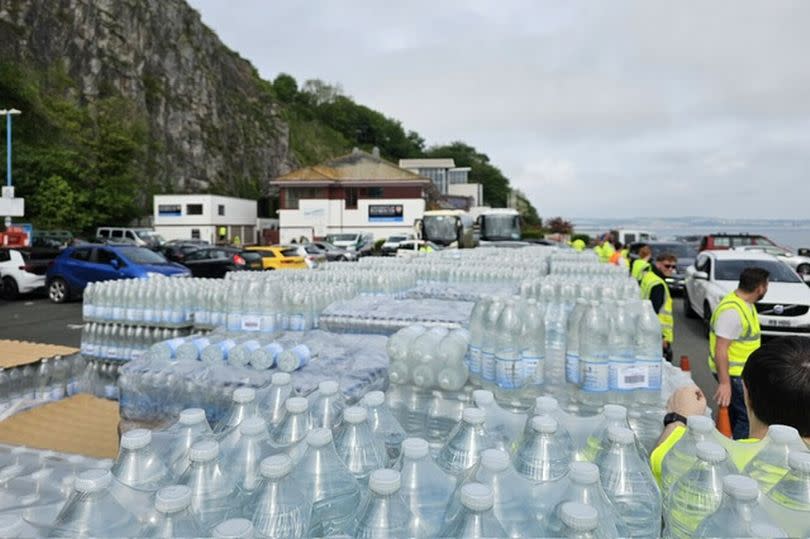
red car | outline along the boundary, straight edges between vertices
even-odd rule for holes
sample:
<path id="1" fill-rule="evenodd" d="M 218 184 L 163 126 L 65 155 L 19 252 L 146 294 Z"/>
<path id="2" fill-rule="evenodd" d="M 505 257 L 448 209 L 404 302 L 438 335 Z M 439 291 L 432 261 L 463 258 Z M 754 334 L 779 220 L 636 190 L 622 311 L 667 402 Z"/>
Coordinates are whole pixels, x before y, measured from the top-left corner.
<path id="1" fill-rule="evenodd" d="M 764 236 L 755 234 L 747 234 L 741 233 L 737 234 L 719 233 L 703 236 L 700 243 L 699 251 L 710 250 L 726 250 L 736 247 L 757 245 L 762 246 L 776 246 L 776 244 Z"/>

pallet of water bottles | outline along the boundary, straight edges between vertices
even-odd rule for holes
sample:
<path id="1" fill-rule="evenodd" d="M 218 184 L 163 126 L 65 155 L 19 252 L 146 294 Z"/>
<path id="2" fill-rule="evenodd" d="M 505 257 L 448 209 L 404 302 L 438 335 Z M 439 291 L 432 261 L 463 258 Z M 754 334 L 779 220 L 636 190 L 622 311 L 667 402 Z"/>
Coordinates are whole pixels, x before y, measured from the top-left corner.
<path id="1" fill-rule="evenodd" d="M 156 343 L 189 335 L 191 331 L 190 327 L 178 328 L 156 327 L 125 323 L 105 322 L 86 322 L 82 329 L 80 351 L 83 356 L 100 360 L 122 362 L 138 359 Z"/>

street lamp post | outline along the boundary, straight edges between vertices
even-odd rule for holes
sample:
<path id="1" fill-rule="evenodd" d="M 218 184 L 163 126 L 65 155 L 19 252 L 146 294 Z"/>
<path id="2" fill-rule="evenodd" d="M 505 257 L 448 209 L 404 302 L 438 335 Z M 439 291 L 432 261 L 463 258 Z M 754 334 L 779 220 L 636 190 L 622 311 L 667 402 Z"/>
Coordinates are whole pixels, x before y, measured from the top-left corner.
<path id="1" fill-rule="evenodd" d="M 6 116 L 7 146 L 7 182 L 6 187 L 8 191 L 2 195 L 5 197 L 9 195 L 12 199 L 14 196 L 12 186 L 12 116 L 21 114 L 21 111 L 13 108 L 11 109 L 4 109 L 0 110 L 0 116 Z M 5 224 L 6 228 L 11 227 L 11 216 L 5 216 Z"/>

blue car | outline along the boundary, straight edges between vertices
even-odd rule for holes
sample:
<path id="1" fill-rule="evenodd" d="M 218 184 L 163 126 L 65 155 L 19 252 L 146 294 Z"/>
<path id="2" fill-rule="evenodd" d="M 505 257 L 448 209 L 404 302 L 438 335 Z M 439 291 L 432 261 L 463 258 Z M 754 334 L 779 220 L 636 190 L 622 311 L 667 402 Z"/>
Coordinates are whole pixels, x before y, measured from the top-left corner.
<path id="1" fill-rule="evenodd" d="M 177 277 L 190 277 L 190 271 L 182 265 L 170 262 L 162 255 L 145 248 L 132 245 L 121 244 L 117 245 L 111 244 L 102 245 L 85 244 L 65 249 L 49 266 L 46 277 L 46 285 L 50 300 L 55 303 L 63 303 L 79 296 L 89 282 L 133 278 L 145 278 L 155 274 Z"/>

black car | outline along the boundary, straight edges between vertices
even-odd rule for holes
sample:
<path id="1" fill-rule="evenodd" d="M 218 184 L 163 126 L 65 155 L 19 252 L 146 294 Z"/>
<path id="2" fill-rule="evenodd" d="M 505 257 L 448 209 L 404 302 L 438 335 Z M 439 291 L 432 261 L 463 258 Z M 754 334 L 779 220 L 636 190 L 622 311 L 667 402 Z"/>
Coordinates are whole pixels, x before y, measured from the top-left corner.
<path id="1" fill-rule="evenodd" d="M 191 253 L 205 246 L 199 244 L 185 243 L 167 243 L 160 247 L 160 252 L 169 260 L 175 262 L 183 263 L 187 256 Z"/>
<path id="2" fill-rule="evenodd" d="M 356 258 L 354 253 L 345 250 L 325 241 L 316 241 L 311 243 L 311 244 L 319 249 L 326 257 L 328 261 L 346 261 L 353 260 Z"/>
<path id="3" fill-rule="evenodd" d="M 257 252 L 246 251 L 238 248 L 222 246 L 204 247 L 188 253 L 182 263 L 191 270 L 193 277 L 222 278 L 228 271 L 251 270 L 262 270 L 262 256 Z"/>

